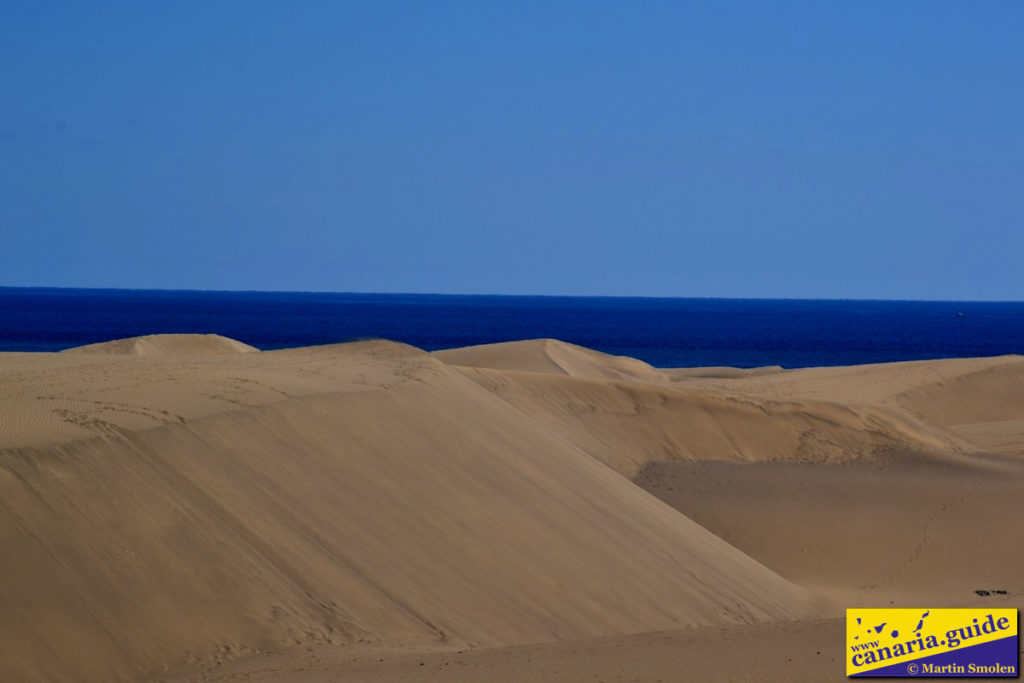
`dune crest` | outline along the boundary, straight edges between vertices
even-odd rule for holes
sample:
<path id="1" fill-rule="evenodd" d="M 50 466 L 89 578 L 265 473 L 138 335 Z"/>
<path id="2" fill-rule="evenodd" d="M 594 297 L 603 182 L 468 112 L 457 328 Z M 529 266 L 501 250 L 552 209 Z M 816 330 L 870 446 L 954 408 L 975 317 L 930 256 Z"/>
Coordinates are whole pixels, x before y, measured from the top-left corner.
<path id="1" fill-rule="evenodd" d="M 532 339 L 451 349 L 433 352 L 435 357 L 450 365 L 459 366 L 567 375 L 571 377 L 608 380 L 637 381 L 660 383 L 667 381 L 659 370 L 640 360 L 628 357 L 612 355 L 553 339 Z"/>
<path id="2" fill-rule="evenodd" d="M 433 353 L 383 340 L 256 353 L 206 353 L 230 340 L 174 335 L 113 342 L 114 353 L 0 354 L 0 672 L 1 680 L 112 680 L 155 675 L 165 667 L 198 666 L 204 676 L 223 661 L 273 650 L 340 647 L 357 654 L 373 648 L 414 651 L 464 650 L 836 615 L 839 605 L 955 596 L 964 605 L 975 588 L 1004 588 L 1011 597 L 1024 594 L 1013 563 L 999 564 L 1020 513 L 1024 359 L 1013 357 L 786 371 L 680 373 L 546 339 Z M 992 570 L 946 559 L 976 557 L 987 551 Z M 864 538 L 885 538 L 886 552 L 865 552 Z M 1010 514 L 992 517 L 991 504 Z"/>
<path id="3" fill-rule="evenodd" d="M 121 339 L 65 349 L 62 353 L 129 355 L 216 355 L 259 352 L 259 349 L 239 341 L 215 334 L 155 334 Z"/>
<path id="4" fill-rule="evenodd" d="M 189 661 L 207 664 L 270 648 L 312 644 L 442 647 L 484 647 L 704 625 L 798 618 L 817 614 L 816 598 L 724 542 L 477 384 L 428 355 L 392 343 L 372 343 L 217 357 L 159 355 L 138 357 L 40 355 L 34 368 L 22 355 L 0 357 L 0 377 L 9 391 L 22 391 L 17 417 L 36 428 L 0 452 L 0 594 L 8 608 L 0 611 L 0 678 L 7 680 L 114 680 Z M 75 429 L 47 445 L 38 440 L 64 419 Z"/>

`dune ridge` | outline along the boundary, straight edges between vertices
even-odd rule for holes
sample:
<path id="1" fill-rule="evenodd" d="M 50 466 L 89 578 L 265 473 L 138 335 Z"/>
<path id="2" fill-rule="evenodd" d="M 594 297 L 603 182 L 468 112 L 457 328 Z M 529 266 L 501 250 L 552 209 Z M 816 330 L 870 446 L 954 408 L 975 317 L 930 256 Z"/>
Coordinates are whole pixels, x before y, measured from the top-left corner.
<path id="1" fill-rule="evenodd" d="M 592 380 L 564 376 L 475 368 L 463 370 L 467 376 L 547 428 L 557 432 L 625 476 L 632 477 L 648 462 L 707 460 L 760 461 L 794 461 L 830 463 L 885 459 L 895 453 L 915 453 L 938 459 L 958 458 L 978 452 L 979 448 L 951 429 L 927 423 L 900 407 L 811 399 L 773 398 L 717 389 L 692 389 L 687 386 Z"/>
<path id="2" fill-rule="evenodd" d="M 300 674 L 323 647 L 360 656 L 376 651 L 448 652 L 613 638 L 652 631 L 695 632 L 761 622 L 805 623 L 872 600 L 937 600 L 970 605 L 976 587 L 1005 588 L 1011 603 L 1024 595 L 1016 570 L 1024 557 L 999 551 L 1023 511 L 1024 358 L 1006 357 L 783 371 L 667 370 L 552 340 L 532 340 L 431 353 L 385 340 L 248 354 L 220 339 L 151 337 L 108 343 L 102 352 L 0 355 L 0 679 L 11 680 L 167 679 L 163 669 L 182 669 L 182 680 L 232 680 L 230 660 L 265 662 L 266 652 L 287 652 L 293 674 L 313 683 L 337 679 L 341 660 L 318 676 Z M 789 647 L 814 640 L 810 630 L 794 626 Z M 751 656 L 767 640 L 758 635 L 746 642 Z M 984 557 L 984 572 L 961 558 Z M 886 550 L 865 552 L 875 540 Z"/>
<path id="3" fill-rule="evenodd" d="M 156 334 L 127 338 L 64 349 L 61 353 L 86 354 L 149 355 L 166 354 L 197 355 L 216 355 L 259 352 L 259 349 L 239 341 L 215 334 Z"/>
<path id="4" fill-rule="evenodd" d="M 665 382 L 666 378 L 659 370 L 640 360 L 623 356 L 615 356 L 554 339 L 535 339 L 483 345 L 436 351 L 432 354 L 447 364 L 457 366 L 558 374 L 572 377 L 608 380 L 633 380 L 656 383 Z"/>
<path id="5" fill-rule="evenodd" d="M 0 565 L 0 591 L 10 609 L 0 612 L 0 673 L 11 679 L 99 679 L 135 675 L 181 661 L 207 662 L 299 643 L 366 644 L 428 643 L 480 647 L 690 626 L 794 618 L 816 614 L 815 598 L 735 549 L 562 439 L 523 419 L 520 412 L 430 356 L 398 345 L 374 344 L 233 356 L 222 359 L 153 357 L 125 363 L 107 358 L 64 366 L 47 390 L 75 394 L 74 377 L 95 378 L 100 403 L 80 405 L 74 426 L 93 434 L 44 446 L 10 445 L 0 452 L 0 525 L 7 561 Z M 41 421 L 67 419 L 67 413 L 46 413 L 62 399 L 51 392 L 27 402 L 22 418 L 36 410 Z M 199 404 L 207 410 L 184 417 L 172 411 Z M 131 401 L 110 401 L 132 381 Z M 21 382 L 32 383 L 34 373 L 21 371 Z M 180 391 L 168 391 L 168 374 Z"/>

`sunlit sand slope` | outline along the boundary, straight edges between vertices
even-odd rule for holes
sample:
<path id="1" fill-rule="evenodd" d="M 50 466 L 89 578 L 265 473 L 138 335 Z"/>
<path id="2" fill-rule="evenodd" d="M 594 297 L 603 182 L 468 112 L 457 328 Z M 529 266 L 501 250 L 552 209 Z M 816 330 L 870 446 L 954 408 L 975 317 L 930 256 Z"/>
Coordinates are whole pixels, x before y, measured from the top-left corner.
<path id="1" fill-rule="evenodd" d="M 105 680 L 136 676 L 191 661 L 199 665 L 293 644 L 481 647 L 813 615 L 817 604 L 810 594 L 738 551 L 593 458 L 576 444 L 427 354 L 400 345 L 381 342 L 299 350 L 209 357 L 201 355 L 0 354 L 3 442 L 0 456 L 0 680 Z"/>
<path id="2" fill-rule="evenodd" d="M 437 351 L 433 355 L 449 365 L 546 373 L 581 378 L 609 380 L 632 380 L 656 383 L 666 382 L 667 378 L 657 369 L 642 361 L 632 358 L 607 354 L 553 339 L 535 339 L 521 341 L 492 344 Z"/>
<path id="3" fill-rule="evenodd" d="M 62 353 L 76 353 L 135 355 L 151 355 L 164 354 L 215 355 L 256 352 L 256 348 L 233 339 L 214 334 L 163 334 L 142 336 L 99 343 L 65 349 Z"/>
<path id="4" fill-rule="evenodd" d="M 874 460 L 909 451 L 927 453 L 938 459 L 957 458 L 977 448 L 951 429 L 927 423 L 906 410 L 892 406 L 825 400 L 748 395 L 720 388 L 692 389 L 687 386 L 592 380 L 549 374 L 465 368 L 461 371 L 494 395 L 502 398 L 549 431 L 558 434 L 626 476 L 632 476 L 647 462 L 703 460 L 837 462 Z"/>
<path id="5" fill-rule="evenodd" d="M 689 379 L 684 386 L 698 388 L 725 389 L 746 394 L 779 398 L 826 400 L 847 403 L 882 405 L 909 413 L 932 425 L 945 428 L 986 451 L 1024 455 L 1024 356 L 1002 356 L 998 357 L 939 360 L 831 368 L 811 368 L 758 377 L 746 377 L 733 380 Z"/>

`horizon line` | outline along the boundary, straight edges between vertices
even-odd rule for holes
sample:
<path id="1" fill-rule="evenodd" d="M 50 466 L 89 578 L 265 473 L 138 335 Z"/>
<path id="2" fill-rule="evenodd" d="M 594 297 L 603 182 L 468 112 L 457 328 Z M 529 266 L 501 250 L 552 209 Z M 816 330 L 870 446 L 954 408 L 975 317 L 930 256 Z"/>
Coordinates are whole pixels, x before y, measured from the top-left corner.
<path id="1" fill-rule="evenodd" d="M 113 292 L 196 293 L 229 294 L 297 294 L 379 296 L 483 297 L 492 298 L 527 298 L 620 299 L 766 301 L 849 302 L 959 303 L 1024 303 L 1024 299 L 930 299 L 896 298 L 820 297 L 796 296 L 697 296 L 641 295 L 574 294 L 478 293 L 369 291 L 348 291 L 296 289 L 290 290 L 252 289 L 167 288 L 163 287 L 92 287 L 0 285 L 0 290 L 94 291 Z"/>

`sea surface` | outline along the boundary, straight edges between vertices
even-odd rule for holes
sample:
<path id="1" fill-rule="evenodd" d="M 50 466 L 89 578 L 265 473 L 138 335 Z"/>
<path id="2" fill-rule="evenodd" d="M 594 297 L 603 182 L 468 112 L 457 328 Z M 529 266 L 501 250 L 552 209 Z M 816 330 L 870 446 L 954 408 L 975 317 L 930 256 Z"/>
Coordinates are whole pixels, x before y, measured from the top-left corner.
<path id="1" fill-rule="evenodd" d="M 539 337 L 555 338 L 607 352 L 639 358 L 659 367 L 727 366 L 750 367 L 773 365 L 796 367 L 1024 353 L 1024 302 L 958 302 L 498 296 L 391 294 L 158 291 L 25 288 L 0 288 L 0 351 L 50 351 L 117 338 L 156 333 L 218 333 L 266 350 L 380 337 L 403 342 L 428 350 Z"/>

